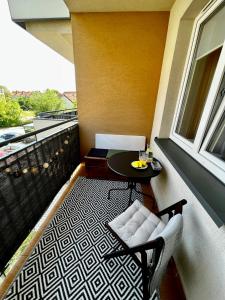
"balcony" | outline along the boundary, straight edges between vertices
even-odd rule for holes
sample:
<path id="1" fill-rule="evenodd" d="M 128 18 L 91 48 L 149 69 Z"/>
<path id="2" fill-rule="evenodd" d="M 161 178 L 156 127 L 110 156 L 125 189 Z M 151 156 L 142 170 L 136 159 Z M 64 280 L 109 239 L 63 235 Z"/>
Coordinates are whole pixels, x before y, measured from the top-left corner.
<path id="1" fill-rule="evenodd" d="M 81 157 L 85 156 L 95 143 L 95 135 L 99 133 L 108 134 L 140 135 L 146 136 L 152 147 L 154 155 L 163 164 L 163 172 L 150 183 L 160 210 L 185 197 L 188 202 L 184 215 L 184 228 L 182 242 L 174 256 L 187 300 L 204 299 L 224 299 L 225 263 L 224 190 L 224 169 L 217 165 L 216 159 L 211 160 L 213 153 L 207 153 L 202 142 L 212 131 L 206 133 L 206 123 L 211 119 L 214 132 L 224 132 L 220 126 L 224 120 L 224 47 L 223 15 L 218 21 L 210 22 L 220 11 L 225 1 L 193 0 L 162 1 L 152 0 L 145 1 L 127 0 L 122 1 L 76 0 L 56 1 L 66 3 L 69 13 L 64 20 L 61 14 L 52 16 L 48 6 L 43 4 L 30 12 L 40 13 L 33 18 L 26 6 L 37 7 L 38 1 L 18 1 L 23 4 L 23 13 L 28 12 L 21 21 L 20 25 L 75 64 L 77 93 L 79 114 L 79 140 Z M 203 114 L 193 106 L 194 98 L 190 97 L 189 105 L 182 102 L 189 93 L 187 88 L 194 77 L 198 83 L 192 85 L 191 94 L 196 91 L 201 81 L 199 76 L 192 76 L 190 71 L 195 70 L 194 58 L 205 24 L 211 28 L 212 39 L 208 39 L 208 32 L 204 44 L 207 55 L 214 49 L 219 50 L 220 56 L 215 72 L 202 72 L 213 78 Z M 180 123 L 183 108 L 189 106 L 194 110 L 187 111 L 186 117 L 201 118 L 196 144 L 191 146 L 192 141 L 186 141 L 176 133 L 176 122 Z M 61 293 L 68 292 L 68 286 L 62 277 L 68 278 L 68 273 L 60 273 L 65 266 L 61 264 L 62 268 L 56 268 L 51 277 L 45 277 L 41 284 L 34 280 L 40 289 L 45 290 L 46 282 Z M 82 195 L 79 178 L 89 176 L 95 181 L 104 174 L 95 169 L 91 175 L 82 163 L 76 171 L 68 189 Z M 164 281 L 162 299 L 183 299 L 176 284 L 177 272 L 168 272 L 169 281 Z M 107 178 L 107 164 L 103 160 L 102 167 L 105 177 L 101 182 L 101 187 L 96 193 L 97 197 L 104 196 L 106 187 L 112 183 L 112 177 Z M 57 218 L 57 209 L 53 209 L 46 225 L 41 225 L 40 235 L 33 243 L 53 230 L 51 226 L 43 233 L 51 218 Z M 77 271 L 69 283 L 71 292 L 81 274 Z M 102 276 L 96 273 L 96 282 L 108 293 Z M 211 41 L 216 41 L 219 34 L 223 40 L 215 47 L 210 46 Z M 64 205 L 68 199 L 63 192 L 63 196 L 56 206 Z M 54 273 L 59 275 L 61 285 L 55 284 Z M 20 6 L 17 1 L 8 1 L 19 11 Z M 29 251 L 22 255 L 22 262 L 31 255 Z M 57 237 L 56 248 L 65 242 Z M 42 122 L 60 122 L 47 117 Z M 201 93 L 196 95 L 205 95 L 205 84 L 203 84 Z M 86 193 L 92 189 L 86 188 L 85 197 L 96 198 Z M 153 206 L 153 204 L 144 199 L 146 205 Z M 47 138 L 43 130 L 41 140 Z M 98 289 L 92 286 L 92 291 L 98 293 Z M 45 251 L 55 242 L 47 244 Z M 94 297 L 83 296 L 84 299 L 94 299 Z M 29 287 L 24 285 L 24 289 L 29 293 Z M 67 209 L 67 216 L 74 212 Z M 212 121 L 211 114 L 218 117 Z M 71 253 L 74 262 L 76 253 Z M 204 77 L 205 83 L 212 81 Z M 20 269 L 21 265 L 17 265 L 16 272 Z M 193 126 L 197 126 L 197 122 L 191 122 Z M 199 56 L 196 62 L 201 59 L 205 57 Z M 223 174 L 223 183 L 219 178 Z M 217 31 L 210 25 L 217 26 Z M 77 230 L 73 226 L 72 233 Z M 213 65 L 217 62 L 216 55 Z M 216 94 L 221 95 L 217 100 Z M 8 285 L 12 282 L 7 279 Z M 41 142 L 37 139 L 35 143 Z"/>
<path id="2" fill-rule="evenodd" d="M 14 139 L 10 143 L 22 141 L 35 135 L 35 141 L 20 149 L 0 159 L 0 189 L 2 217 L 0 221 L 1 243 L 0 247 L 1 257 L 1 271 L 8 274 L 2 284 L 1 295 L 5 293 L 11 282 L 13 284 L 6 294 L 4 299 L 11 299 L 15 297 L 31 297 L 31 299 L 47 299 L 55 296 L 59 299 L 78 299 L 82 294 L 85 299 L 103 299 L 105 295 L 126 299 L 127 294 L 126 289 L 137 299 L 141 299 L 141 279 L 140 274 L 130 260 L 124 259 L 121 267 L 121 261 L 117 261 L 115 265 L 110 267 L 110 276 L 103 272 L 109 272 L 108 265 L 102 262 L 102 256 L 115 242 L 104 227 L 104 223 L 114 217 L 127 206 L 128 193 L 118 194 L 113 194 L 113 199 L 107 201 L 107 193 L 110 188 L 123 187 L 127 183 L 119 181 L 114 176 L 112 181 L 109 173 L 100 181 L 94 172 L 93 174 L 87 173 L 84 163 L 80 164 L 79 147 L 79 128 L 75 117 L 48 128 L 42 129 Z M 183 294 L 174 263 L 171 261 L 166 278 L 162 286 L 162 299 L 183 299 Z M 15 252 L 28 235 L 30 240 L 14 266 L 9 266 L 8 263 Z M 74 121 L 74 124 L 41 139 L 37 135 Z M 157 209 L 155 203 L 146 198 L 139 197 L 151 209 Z M 152 193 L 149 184 L 142 184 L 138 188 Z M 124 263 L 128 273 L 124 273 Z M 131 276 L 129 269 L 133 270 Z"/>

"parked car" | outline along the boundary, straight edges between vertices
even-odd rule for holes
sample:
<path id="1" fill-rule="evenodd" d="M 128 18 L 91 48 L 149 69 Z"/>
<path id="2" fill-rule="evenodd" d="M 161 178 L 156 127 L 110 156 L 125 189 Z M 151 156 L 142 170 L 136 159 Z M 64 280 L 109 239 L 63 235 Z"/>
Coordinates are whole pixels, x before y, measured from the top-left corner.
<path id="1" fill-rule="evenodd" d="M 10 131 L 11 132 L 5 132 L 0 134 L 0 143 L 3 142 L 13 139 L 18 136 L 22 135 L 22 134 L 18 132 L 14 132 Z"/>
<path id="2" fill-rule="evenodd" d="M 4 142 L 4 141 L 12 139 L 20 135 L 21 134 L 16 133 L 9 132 L 2 134 L 0 136 L 0 142 Z"/>

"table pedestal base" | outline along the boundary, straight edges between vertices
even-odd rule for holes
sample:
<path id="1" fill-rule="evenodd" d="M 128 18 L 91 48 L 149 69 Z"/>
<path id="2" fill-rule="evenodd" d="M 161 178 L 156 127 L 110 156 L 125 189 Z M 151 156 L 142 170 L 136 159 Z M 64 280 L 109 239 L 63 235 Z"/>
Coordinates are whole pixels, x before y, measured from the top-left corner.
<path id="1" fill-rule="evenodd" d="M 149 194 L 147 194 L 137 190 L 136 186 L 136 182 L 128 181 L 128 185 L 127 188 L 114 188 L 109 190 L 108 195 L 108 199 L 110 199 L 110 193 L 113 191 L 123 191 L 130 190 L 129 197 L 129 202 L 128 206 L 130 206 L 132 202 L 132 195 L 133 191 L 139 194 L 149 197 L 154 200 L 155 200 L 153 196 Z"/>

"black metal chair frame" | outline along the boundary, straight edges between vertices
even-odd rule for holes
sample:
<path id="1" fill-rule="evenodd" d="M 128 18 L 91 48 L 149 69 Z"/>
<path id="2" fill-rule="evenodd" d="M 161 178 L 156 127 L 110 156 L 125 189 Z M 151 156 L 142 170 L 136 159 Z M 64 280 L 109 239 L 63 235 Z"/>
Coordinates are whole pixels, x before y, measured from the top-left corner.
<path id="1" fill-rule="evenodd" d="M 115 232 L 114 232 L 107 222 L 105 225 L 107 228 L 117 240 L 119 242 L 118 247 L 114 248 L 113 252 L 103 255 L 104 259 L 108 259 L 117 257 L 125 255 L 131 255 L 139 267 L 141 268 L 142 272 L 143 296 L 143 300 L 149 300 L 150 295 L 149 287 L 149 283 L 151 280 L 160 257 L 161 252 L 164 246 L 164 241 L 162 237 L 160 237 L 146 243 L 140 244 L 131 248 L 126 245 Z M 168 214 L 169 219 L 178 213 L 182 214 L 183 206 L 188 202 L 184 199 L 170 206 L 155 214 L 156 216 L 160 217 L 164 215 Z M 150 266 L 147 265 L 147 256 L 146 251 L 151 249 L 153 250 L 152 261 Z M 141 262 L 134 253 L 140 252 L 141 256 Z M 117 250 L 120 245 L 124 248 L 121 250 Z"/>

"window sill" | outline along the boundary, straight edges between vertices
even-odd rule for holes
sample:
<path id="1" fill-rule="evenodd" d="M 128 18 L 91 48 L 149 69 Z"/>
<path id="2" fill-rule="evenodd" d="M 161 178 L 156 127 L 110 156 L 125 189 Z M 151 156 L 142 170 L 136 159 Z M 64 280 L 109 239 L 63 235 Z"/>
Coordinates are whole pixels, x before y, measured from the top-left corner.
<path id="1" fill-rule="evenodd" d="M 163 139 L 155 138 L 156 143 L 171 163 L 187 185 L 200 202 L 210 216 L 219 228 L 220 227 L 225 224 L 225 186 L 222 182 L 190 156 L 182 149 L 175 143 L 170 139 Z"/>

